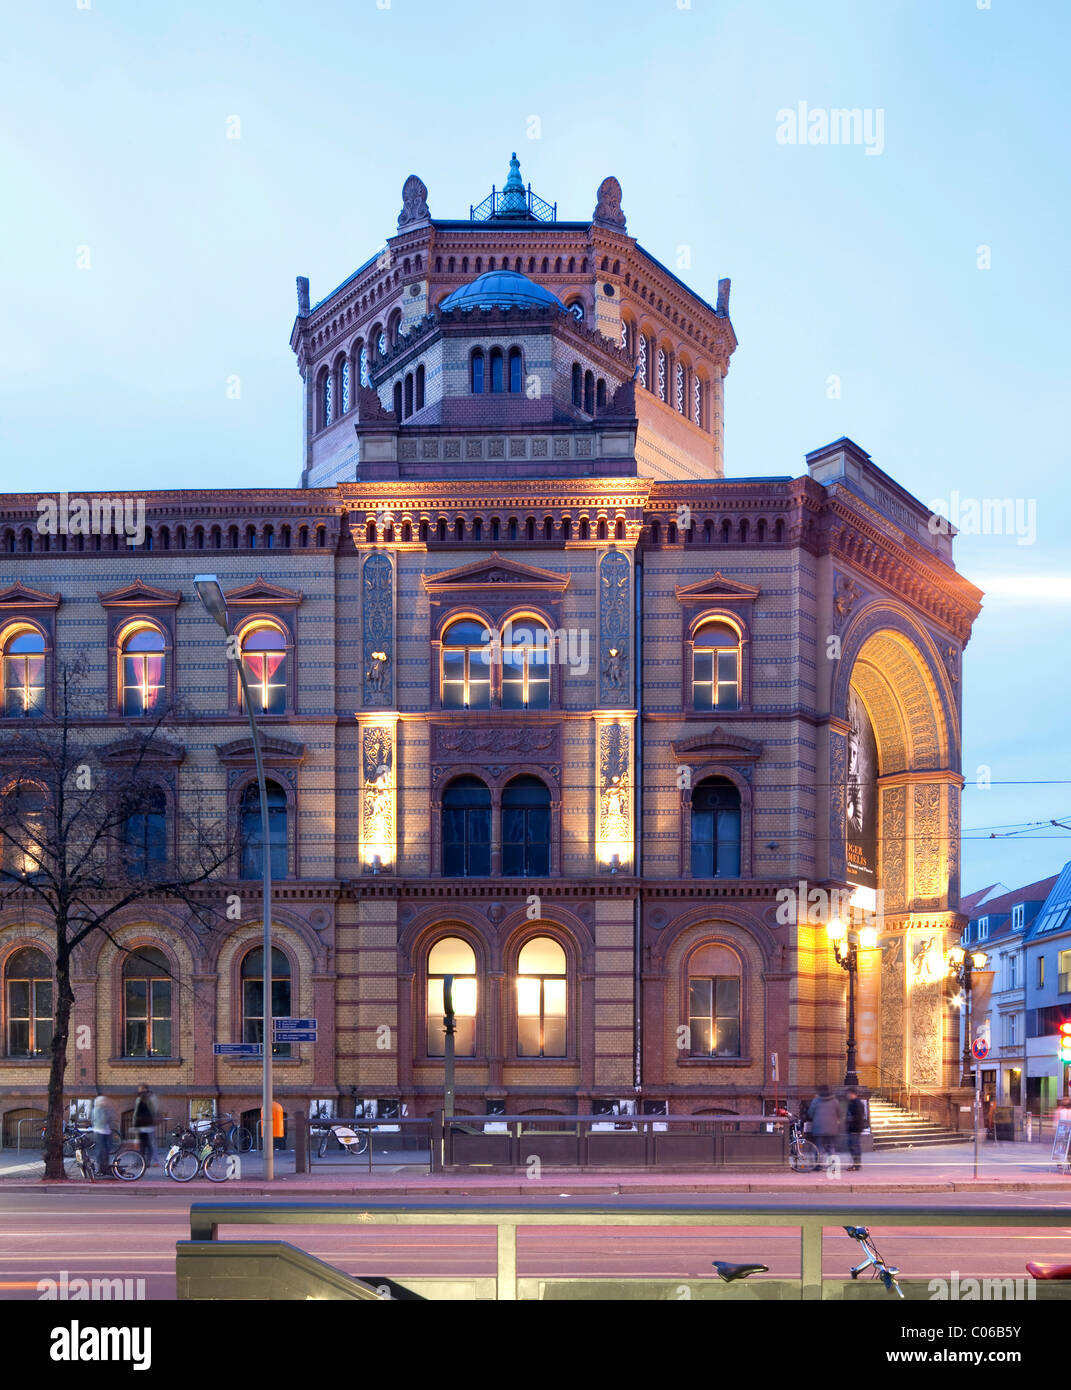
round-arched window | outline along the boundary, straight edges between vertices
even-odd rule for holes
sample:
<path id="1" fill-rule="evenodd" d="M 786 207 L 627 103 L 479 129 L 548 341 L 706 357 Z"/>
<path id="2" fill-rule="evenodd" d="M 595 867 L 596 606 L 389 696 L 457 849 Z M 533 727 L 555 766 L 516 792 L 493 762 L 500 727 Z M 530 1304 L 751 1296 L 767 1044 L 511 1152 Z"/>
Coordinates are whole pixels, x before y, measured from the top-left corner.
<path id="1" fill-rule="evenodd" d="M 445 1047 L 444 980 L 446 976 L 453 976 L 452 999 L 455 1020 L 455 1056 L 475 1056 L 475 1030 L 478 992 L 475 953 L 468 943 L 458 937 L 445 937 L 436 942 L 429 952 L 427 966 L 427 1051 L 429 1056 L 444 1056 Z"/>
<path id="2" fill-rule="evenodd" d="M 566 953 L 560 944 L 551 937 L 535 937 L 525 943 L 519 954 L 517 969 L 517 1024 L 518 1054 L 523 1057 L 566 1056 L 567 1046 L 568 990 Z"/>

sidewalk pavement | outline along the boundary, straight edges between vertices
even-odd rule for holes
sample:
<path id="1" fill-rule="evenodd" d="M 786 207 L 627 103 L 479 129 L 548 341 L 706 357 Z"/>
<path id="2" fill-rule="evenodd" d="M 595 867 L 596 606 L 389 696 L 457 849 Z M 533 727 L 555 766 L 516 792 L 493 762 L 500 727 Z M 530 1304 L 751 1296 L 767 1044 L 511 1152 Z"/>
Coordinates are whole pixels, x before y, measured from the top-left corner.
<path id="1" fill-rule="evenodd" d="M 538 1178 L 514 1171 L 461 1170 L 431 1175 L 422 1165 L 397 1162 L 401 1154 L 378 1154 L 371 1173 L 364 1158 L 323 1161 L 314 1158 L 311 1173 L 295 1174 L 293 1152 L 276 1153 L 276 1179 L 270 1187 L 263 1180 L 263 1158 L 258 1154 L 241 1154 L 240 1175 L 226 1184 L 212 1184 L 202 1177 L 182 1186 L 166 1178 L 161 1168 L 152 1168 L 138 1183 L 113 1185 L 131 1193 L 175 1195 L 181 1189 L 200 1201 L 226 1192 L 252 1196 L 273 1195 L 283 1199 L 366 1196 L 398 1197 L 571 1195 L 607 1195 L 828 1192 L 895 1193 L 926 1192 L 1065 1193 L 1071 1201 L 1071 1175 L 1061 1172 L 1049 1161 L 1049 1145 L 1020 1142 L 987 1142 L 981 1146 L 978 1178 L 973 1175 L 973 1145 L 964 1144 L 881 1151 L 864 1155 L 863 1171 L 853 1172 L 843 1163 L 838 1174 L 747 1171 L 659 1170 L 543 1168 Z M 39 1154 L 0 1150 L 0 1179 L 5 1187 L 41 1187 L 43 1167 Z M 55 1186 L 88 1186 L 75 1179 Z"/>

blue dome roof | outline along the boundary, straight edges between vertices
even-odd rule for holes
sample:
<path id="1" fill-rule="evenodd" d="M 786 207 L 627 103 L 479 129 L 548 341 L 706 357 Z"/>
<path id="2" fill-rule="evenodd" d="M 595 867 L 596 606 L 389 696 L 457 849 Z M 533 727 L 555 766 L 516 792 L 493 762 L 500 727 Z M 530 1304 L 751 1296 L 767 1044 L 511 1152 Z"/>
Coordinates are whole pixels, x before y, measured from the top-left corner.
<path id="1" fill-rule="evenodd" d="M 507 270 L 497 270 L 483 274 L 450 294 L 438 307 L 451 310 L 518 306 L 543 308 L 552 307 L 564 310 L 565 306 L 555 295 L 518 272 Z"/>

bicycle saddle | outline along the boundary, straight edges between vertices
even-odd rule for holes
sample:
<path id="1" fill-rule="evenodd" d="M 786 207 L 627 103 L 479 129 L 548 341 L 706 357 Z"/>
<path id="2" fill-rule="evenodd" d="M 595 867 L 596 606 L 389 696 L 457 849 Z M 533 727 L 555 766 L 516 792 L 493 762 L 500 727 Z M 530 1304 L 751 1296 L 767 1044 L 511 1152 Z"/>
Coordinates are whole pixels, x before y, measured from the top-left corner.
<path id="1" fill-rule="evenodd" d="M 1027 1272 L 1037 1280 L 1071 1280 L 1071 1264 L 1063 1263 L 1030 1261 L 1026 1265 Z"/>
<path id="2" fill-rule="evenodd" d="M 737 1264 L 721 1261 L 713 1261 L 712 1264 L 721 1279 L 726 1282 L 730 1282 L 748 1277 L 752 1274 L 768 1272 L 768 1266 L 759 1263 L 743 1264 Z"/>

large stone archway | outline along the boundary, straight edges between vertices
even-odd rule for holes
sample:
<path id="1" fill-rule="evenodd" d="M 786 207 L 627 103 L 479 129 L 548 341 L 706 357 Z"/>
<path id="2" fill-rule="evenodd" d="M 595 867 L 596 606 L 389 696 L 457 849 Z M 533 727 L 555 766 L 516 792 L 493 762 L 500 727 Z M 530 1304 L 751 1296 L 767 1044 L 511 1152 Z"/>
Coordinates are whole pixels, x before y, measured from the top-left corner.
<path id="1" fill-rule="evenodd" d="M 859 1011 L 877 1014 L 876 1043 L 860 1057 L 859 1078 L 869 1086 L 943 1088 L 955 1085 L 958 1072 L 958 1019 L 949 1004 L 943 965 L 946 950 L 959 936 L 960 721 L 955 688 L 932 638 L 907 616 L 884 604 L 863 611 L 845 636 L 844 653 L 835 689 L 831 758 L 831 873 L 852 883 L 871 883 L 877 892 L 880 938 L 880 972 L 871 974 Z M 870 749 L 875 766 L 869 770 L 868 810 L 873 819 L 873 861 L 870 879 L 860 867 L 869 857 L 852 844 L 859 816 L 858 763 Z"/>

